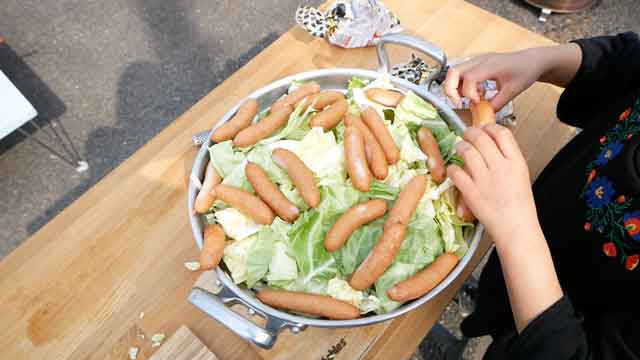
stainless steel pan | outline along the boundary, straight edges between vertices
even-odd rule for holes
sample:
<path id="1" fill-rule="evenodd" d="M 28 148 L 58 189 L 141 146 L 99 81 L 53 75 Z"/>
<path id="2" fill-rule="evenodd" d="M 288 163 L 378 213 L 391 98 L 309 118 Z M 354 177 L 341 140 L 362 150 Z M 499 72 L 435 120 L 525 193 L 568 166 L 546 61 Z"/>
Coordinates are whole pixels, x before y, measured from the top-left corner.
<path id="1" fill-rule="evenodd" d="M 343 328 L 370 325 L 395 318 L 422 305 L 437 295 L 458 277 L 475 252 L 483 232 L 483 226 L 479 224 L 467 239 L 469 250 L 456 267 L 437 287 L 423 297 L 407 303 L 395 310 L 385 314 L 369 316 L 352 320 L 330 320 L 307 317 L 283 312 L 262 303 L 255 297 L 253 292 L 245 287 L 236 285 L 221 266 L 216 269 L 218 281 L 219 293 L 215 294 L 198 287 L 194 288 L 189 297 L 190 302 L 240 336 L 263 348 L 271 348 L 275 342 L 280 331 L 288 327 L 292 332 L 297 333 L 310 326 Z M 354 76 L 372 80 L 389 73 L 390 67 L 385 44 L 397 44 L 407 46 L 425 54 L 437 62 L 442 73 L 446 68 L 446 57 L 443 51 L 431 43 L 401 34 L 395 34 L 382 37 L 377 48 L 379 67 L 377 71 L 373 70 L 343 68 L 325 69 L 301 73 L 278 80 L 252 93 L 247 97 L 257 99 L 263 109 L 284 94 L 292 80 L 316 81 L 325 89 L 339 89 L 344 90 L 349 79 Z M 461 135 L 466 126 L 450 108 L 427 91 L 427 87 L 419 86 L 393 76 L 390 81 L 399 88 L 412 91 L 434 105 L 451 128 Z M 195 184 L 190 184 L 188 191 L 188 212 L 194 236 L 198 246 L 202 247 L 203 237 L 203 223 L 201 217 L 192 213 L 197 190 Z M 211 145 L 210 141 L 201 147 L 196 157 L 191 176 L 202 179 L 209 155 L 207 149 Z M 248 308 L 250 314 L 262 316 L 267 321 L 263 328 L 229 308 L 235 304 L 242 304 Z M 229 120 L 236 112 L 242 101 L 225 114 L 217 126 Z M 434 72 L 433 79 L 439 75 Z"/>

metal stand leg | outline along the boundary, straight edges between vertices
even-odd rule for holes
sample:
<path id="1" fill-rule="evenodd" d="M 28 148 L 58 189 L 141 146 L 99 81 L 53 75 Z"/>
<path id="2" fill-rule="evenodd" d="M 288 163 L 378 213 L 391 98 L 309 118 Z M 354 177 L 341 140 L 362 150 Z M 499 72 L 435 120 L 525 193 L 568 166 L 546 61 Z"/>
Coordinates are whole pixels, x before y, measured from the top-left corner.
<path id="1" fill-rule="evenodd" d="M 546 23 L 549 15 L 551 15 L 552 11 L 551 10 L 546 8 L 542 8 L 540 14 L 538 18 L 538 21 L 542 23 Z"/>
<path id="2" fill-rule="evenodd" d="M 82 159 L 66 130 L 57 120 L 52 120 L 50 124 L 53 135 L 45 130 L 44 128 L 38 125 L 36 121 L 32 119 L 29 123 L 34 127 L 47 135 L 51 141 L 56 142 L 56 138 L 59 145 L 67 155 L 66 157 L 52 147 L 36 137 L 36 136 L 20 128 L 17 129 L 20 133 L 45 149 L 53 155 L 73 167 L 74 167 L 77 172 L 85 172 L 89 167 L 88 163 Z M 62 137 L 57 131 L 58 127 L 62 133 Z"/>

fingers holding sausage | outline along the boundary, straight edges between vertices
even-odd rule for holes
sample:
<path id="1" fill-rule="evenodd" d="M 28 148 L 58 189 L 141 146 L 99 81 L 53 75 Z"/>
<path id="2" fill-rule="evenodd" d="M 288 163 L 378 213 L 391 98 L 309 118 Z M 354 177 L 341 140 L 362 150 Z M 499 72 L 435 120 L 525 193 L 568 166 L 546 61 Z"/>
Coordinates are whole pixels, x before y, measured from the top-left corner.
<path id="1" fill-rule="evenodd" d="M 374 199 L 355 205 L 342 214 L 329 230 L 324 239 L 324 246 L 329 251 L 335 251 L 342 247 L 347 240 L 356 229 L 375 220 L 383 216 L 387 209 L 386 201 L 379 199 Z"/>
<path id="2" fill-rule="evenodd" d="M 471 103 L 470 108 L 472 116 L 472 123 L 474 127 L 481 127 L 488 124 L 496 124 L 496 115 L 490 102 L 483 100 L 480 101 Z"/>
<path id="3" fill-rule="evenodd" d="M 309 207 L 314 208 L 319 204 L 321 195 L 320 196 L 320 191 L 315 181 L 315 177 L 313 173 L 300 158 L 291 151 L 281 148 L 273 149 L 272 156 L 273 160 L 278 166 L 286 171 L 291 178 L 294 184 L 304 201 Z"/>
<path id="4" fill-rule="evenodd" d="M 249 161 L 245 167 L 245 172 L 248 180 L 259 196 L 278 216 L 287 222 L 292 223 L 299 217 L 299 210 L 292 202 L 288 200 L 275 183 L 271 181 L 267 174 L 259 165 L 250 162 Z"/>
<path id="5" fill-rule="evenodd" d="M 257 292 L 256 296 L 259 300 L 268 305 L 276 308 L 299 312 L 318 316 L 322 316 L 330 319 L 341 320 L 354 319 L 360 316 L 358 308 L 346 302 L 333 298 L 329 296 L 290 291 L 267 289 L 263 289 Z"/>
<path id="6" fill-rule="evenodd" d="M 200 268 L 203 270 L 209 270 L 215 268 L 219 263 L 223 255 L 226 237 L 222 228 L 216 224 L 210 224 L 205 227 L 203 241 L 203 245 L 199 256 Z"/>
<path id="7" fill-rule="evenodd" d="M 241 105 L 233 118 L 215 130 L 210 138 L 217 143 L 232 139 L 242 130 L 250 126 L 252 121 L 259 109 L 259 103 L 254 99 L 249 99 Z"/>
<path id="8" fill-rule="evenodd" d="M 268 205 L 258 197 L 237 187 L 223 184 L 219 184 L 213 188 L 218 198 L 232 207 L 237 209 L 241 212 L 252 218 L 256 223 L 264 225 L 269 225 L 273 222 L 275 215 Z"/>
<path id="9" fill-rule="evenodd" d="M 348 174 L 354 187 L 362 192 L 367 192 L 369 191 L 372 178 L 372 175 L 367 162 L 364 145 L 364 139 L 358 128 L 352 126 L 345 128 L 344 135 L 345 157 Z"/>

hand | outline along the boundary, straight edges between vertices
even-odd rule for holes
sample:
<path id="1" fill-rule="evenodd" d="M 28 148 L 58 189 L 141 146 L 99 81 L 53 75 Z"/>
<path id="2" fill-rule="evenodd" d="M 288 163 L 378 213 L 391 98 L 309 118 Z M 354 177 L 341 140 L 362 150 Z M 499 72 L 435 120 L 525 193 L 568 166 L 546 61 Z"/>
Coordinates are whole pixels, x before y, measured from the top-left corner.
<path id="1" fill-rule="evenodd" d="M 500 54 L 494 53 L 481 55 L 449 69 L 444 84 L 445 93 L 456 105 L 461 106 L 461 95 L 476 102 L 481 100 L 478 88 L 484 80 L 496 80 L 499 91 L 490 102 L 496 112 L 511 100 L 538 80 L 545 70 L 545 64 L 539 56 L 539 49 L 530 49 L 517 52 Z"/>
<path id="2" fill-rule="evenodd" d="M 496 124 L 489 124 L 482 128 L 470 127 L 464 132 L 464 140 L 456 144 L 456 152 L 465 161 L 464 169 L 454 165 L 447 167 L 447 173 L 461 193 L 466 204 L 481 223 L 483 223 L 499 248 L 520 238 L 523 231 L 540 231 L 527 165 L 512 133 L 506 128 Z"/>

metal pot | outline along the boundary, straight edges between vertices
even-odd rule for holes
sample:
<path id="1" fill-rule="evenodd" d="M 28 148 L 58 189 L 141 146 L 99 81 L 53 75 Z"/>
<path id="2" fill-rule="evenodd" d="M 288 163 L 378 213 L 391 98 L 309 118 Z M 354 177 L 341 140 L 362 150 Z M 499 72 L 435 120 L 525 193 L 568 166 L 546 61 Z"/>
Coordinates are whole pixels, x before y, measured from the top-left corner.
<path id="1" fill-rule="evenodd" d="M 423 297 L 407 303 L 395 310 L 388 313 L 351 320 L 330 320 L 307 317 L 284 312 L 261 303 L 250 289 L 235 284 L 222 267 L 216 269 L 220 291 L 216 294 L 197 287 L 193 289 L 189 297 L 190 302 L 240 336 L 263 348 L 271 348 L 275 342 L 280 331 L 286 327 L 296 334 L 309 326 L 336 328 L 370 325 L 395 318 L 427 302 L 437 295 L 457 278 L 469 261 L 476 250 L 483 232 L 483 226 L 479 224 L 467 239 L 469 250 L 456 267 L 437 287 Z M 252 93 L 247 97 L 257 99 L 263 109 L 284 94 L 292 80 L 316 81 L 325 89 L 335 89 L 344 90 L 349 79 L 354 76 L 372 80 L 384 74 L 388 74 L 390 69 L 388 57 L 384 46 L 388 43 L 404 45 L 426 54 L 438 63 L 442 73 L 446 68 L 446 57 L 443 51 L 432 44 L 406 35 L 395 34 L 381 37 L 378 48 L 379 70 L 353 69 L 343 68 L 325 69 L 301 73 L 278 80 Z M 427 87 L 419 86 L 393 76 L 390 81 L 399 88 L 412 91 L 433 104 L 454 131 L 461 134 L 466 126 L 450 108 L 427 91 Z M 203 246 L 203 220 L 191 211 L 197 192 L 196 186 L 191 182 L 188 191 L 188 211 L 194 236 L 199 247 Z M 207 148 L 211 145 L 210 141 L 201 147 L 196 157 L 191 176 L 202 180 L 209 154 Z M 251 315 L 258 315 L 266 319 L 266 324 L 263 328 L 228 308 L 235 304 L 242 304 L 248 308 Z M 229 120 L 237 111 L 241 102 L 225 114 L 217 126 Z M 435 73 L 430 81 L 439 74 Z"/>

